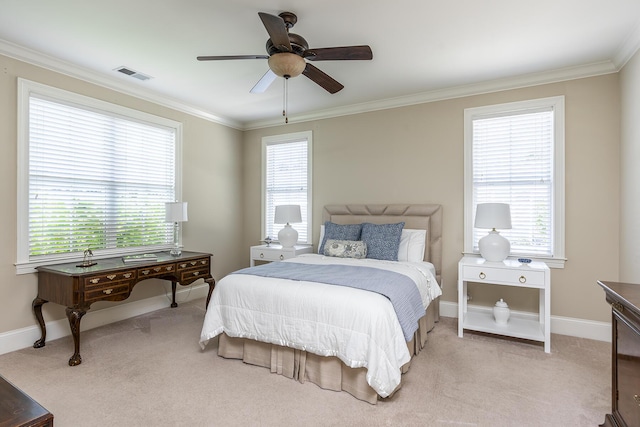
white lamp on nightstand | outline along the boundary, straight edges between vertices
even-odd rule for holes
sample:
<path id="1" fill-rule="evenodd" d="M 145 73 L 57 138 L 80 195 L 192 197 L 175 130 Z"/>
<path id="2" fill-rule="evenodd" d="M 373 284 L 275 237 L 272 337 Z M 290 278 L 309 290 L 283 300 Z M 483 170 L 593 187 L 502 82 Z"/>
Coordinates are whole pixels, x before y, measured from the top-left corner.
<path id="1" fill-rule="evenodd" d="M 181 247 L 179 243 L 179 223 L 188 221 L 187 202 L 166 202 L 165 221 L 174 223 L 174 246 L 169 253 L 173 256 L 181 256 Z"/>
<path id="2" fill-rule="evenodd" d="M 275 215 L 274 224 L 287 224 L 278 232 L 278 239 L 280 244 L 284 247 L 288 248 L 292 247 L 297 243 L 298 237 L 298 233 L 289 223 L 298 223 L 302 222 L 300 206 L 298 205 L 280 205 L 275 207 Z"/>
<path id="3" fill-rule="evenodd" d="M 491 229 L 489 234 L 480 239 L 478 243 L 481 256 L 486 260 L 492 262 L 500 262 L 507 258 L 510 252 L 510 242 L 505 237 L 500 235 L 496 229 L 512 229 L 511 221 L 510 208 L 509 204 L 501 203 L 483 203 L 477 205 L 474 228 L 482 228 Z"/>

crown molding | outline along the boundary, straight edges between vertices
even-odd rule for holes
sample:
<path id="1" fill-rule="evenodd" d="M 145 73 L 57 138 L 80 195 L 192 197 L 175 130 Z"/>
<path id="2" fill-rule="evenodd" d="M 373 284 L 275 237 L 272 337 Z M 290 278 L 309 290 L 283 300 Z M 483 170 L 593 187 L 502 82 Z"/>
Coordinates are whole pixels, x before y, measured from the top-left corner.
<path id="1" fill-rule="evenodd" d="M 635 54 L 640 48 L 640 20 L 635 28 L 623 43 L 614 56 L 613 61 L 616 66 L 618 70 L 621 70 L 626 64 Z"/>
<path id="2" fill-rule="evenodd" d="M 173 99 L 158 94 L 150 90 L 108 76 L 47 55 L 0 39 L 0 54 L 58 73 L 93 84 L 169 108 L 235 129 L 243 130 L 243 123 L 222 117 Z"/>
<path id="3" fill-rule="evenodd" d="M 603 61 L 582 66 L 566 68 L 489 81 L 480 83 L 447 88 L 404 96 L 328 109 L 297 115 L 289 116 L 289 124 L 298 123 L 335 117 L 395 108 L 464 97 L 533 86 L 614 73 L 620 70 L 610 61 Z M 283 125 L 282 118 L 247 122 L 244 130 L 250 130 Z"/>
<path id="4" fill-rule="evenodd" d="M 572 67 L 460 86 L 418 93 L 406 96 L 385 99 L 316 111 L 289 117 L 290 124 L 383 110 L 489 93 L 602 75 L 618 72 L 640 47 L 640 24 L 627 39 L 612 61 L 603 61 L 582 66 Z M 40 67 L 151 102 L 241 131 L 252 130 L 283 125 L 281 118 L 242 122 L 219 116 L 204 110 L 158 94 L 151 91 L 58 59 L 5 41 L 0 39 L 0 54 Z"/>

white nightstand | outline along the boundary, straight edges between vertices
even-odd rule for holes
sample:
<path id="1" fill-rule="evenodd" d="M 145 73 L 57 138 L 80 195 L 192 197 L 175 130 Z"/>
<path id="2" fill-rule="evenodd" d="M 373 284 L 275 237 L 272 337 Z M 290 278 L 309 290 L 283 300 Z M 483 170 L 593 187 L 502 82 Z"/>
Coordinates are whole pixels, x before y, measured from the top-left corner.
<path id="1" fill-rule="evenodd" d="M 506 260 L 502 262 L 487 262 L 483 258 L 473 257 L 463 257 L 460 261 L 458 267 L 458 336 L 463 338 L 463 330 L 465 329 L 531 340 L 544 342 L 544 351 L 550 353 L 550 271 L 548 266 L 542 262 L 521 263 L 516 260 Z M 516 287 L 539 289 L 539 311 L 537 319 L 526 316 L 519 316 L 512 313 L 507 325 L 501 326 L 496 323 L 493 317 L 492 309 L 480 310 L 467 309 L 467 282 L 483 283 Z"/>
<path id="2" fill-rule="evenodd" d="M 255 266 L 255 261 L 269 261 L 267 262 L 280 261 L 295 257 L 301 254 L 308 253 L 312 253 L 312 246 L 304 245 L 296 245 L 290 248 L 285 248 L 277 244 L 272 244 L 269 246 L 265 245 L 253 246 L 250 249 L 250 266 Z"/>

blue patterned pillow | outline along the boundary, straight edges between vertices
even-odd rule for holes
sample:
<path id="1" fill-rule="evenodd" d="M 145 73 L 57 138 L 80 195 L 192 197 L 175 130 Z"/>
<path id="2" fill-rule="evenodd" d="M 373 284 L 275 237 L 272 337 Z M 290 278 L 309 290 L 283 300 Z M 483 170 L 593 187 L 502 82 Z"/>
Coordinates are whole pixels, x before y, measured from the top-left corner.
<path id="1" fill-rule="evenodd" d="M 367 258 L 396 261 L 398 260 L 398 252 L 402 230 L 405 224 L 404 222 L 393 224 L 379 224 L 366 223 L 362 224 L 361 240 L 365 242 L 367 246 Z"/>
<path id="2" fill-rule="evenodd" d="M 333 223 L 326 220 L 324 230 L 324 237 L 319 248 L 318 253 L 323 254 L 324 252 L 324 245 L 328 239 L 339 240 L 359 241 L 362 227 L 362 224 L 354 224 L 342 225 Z"/>

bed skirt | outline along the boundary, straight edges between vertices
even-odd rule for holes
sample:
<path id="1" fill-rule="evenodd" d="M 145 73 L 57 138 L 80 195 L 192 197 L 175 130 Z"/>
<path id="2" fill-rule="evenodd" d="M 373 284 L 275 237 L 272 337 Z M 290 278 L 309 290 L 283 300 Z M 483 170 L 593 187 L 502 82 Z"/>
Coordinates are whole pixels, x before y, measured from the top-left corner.
<path id="1" fill-rule="evenodd" d="M 351 368 L 345 365 L 341 360 L 334 356 L 325 357 L 304 351 L 248 339 L 229 337 L 224 333 L 219 336 L 218 355 L 225 358 L 240 359 L 249 364 L 270 368 L 271 372 L 279 374 L 297 380 L 302 383 L 309 381 L 325 389 L 348 392 L 357 398 L 372 404 L 376 404 L 378 399 L 382 399 L 366 381 L 366 368 Z M 412 357 L 418 354 L 427 342 L 427 336 L 438 320 L 438 297 L 429 307 L 425 316 L 420 319 L 419 327 L 411 341 L 407 343 L 409 351 Z M 410 368 L 411 360 L 401 367 L 404 375 Z M 401 382 L 396 389 L 387 399 L 391 399 L 402 384 Z"/>

